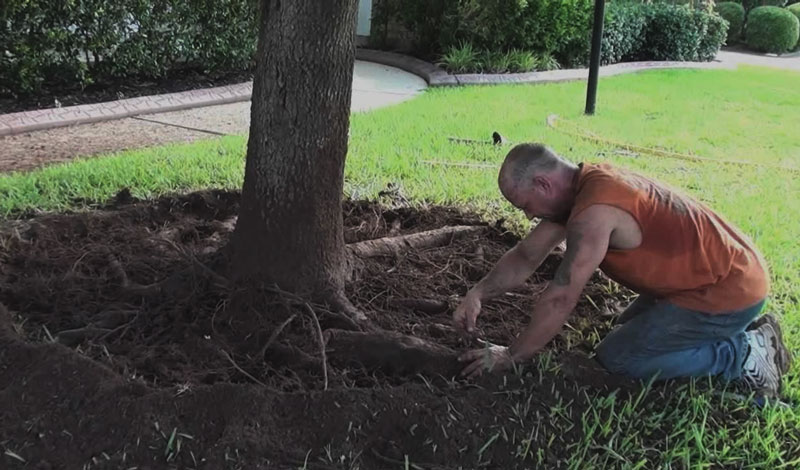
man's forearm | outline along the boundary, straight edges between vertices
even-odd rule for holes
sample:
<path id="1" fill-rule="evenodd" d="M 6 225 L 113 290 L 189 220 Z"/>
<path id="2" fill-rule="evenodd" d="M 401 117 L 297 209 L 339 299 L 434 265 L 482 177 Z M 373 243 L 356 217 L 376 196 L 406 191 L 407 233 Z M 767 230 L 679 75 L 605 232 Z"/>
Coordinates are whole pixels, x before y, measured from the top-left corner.
<path id="1" fill-rule="evenodd" d="M 567 294 L 560 292 L 564 289 L 548 289 L 534 307 L 529 324 L 520 336 L 509 346 L 509 351 L 514 361 L 527 360 L 544 347 L 560 330 L 566 322 L 577 301 Z"/>
<path id="2" fill-rule="evenodd" d="M 530 277 L 538 266 L 534 264 L 521 253 L 517 247 L 507 251 L 487 275 L 469 291 L 474 295 L 478 295 L 480 300 L 487 300 L 500 295 L 524 283 L 527 278 Z"/>

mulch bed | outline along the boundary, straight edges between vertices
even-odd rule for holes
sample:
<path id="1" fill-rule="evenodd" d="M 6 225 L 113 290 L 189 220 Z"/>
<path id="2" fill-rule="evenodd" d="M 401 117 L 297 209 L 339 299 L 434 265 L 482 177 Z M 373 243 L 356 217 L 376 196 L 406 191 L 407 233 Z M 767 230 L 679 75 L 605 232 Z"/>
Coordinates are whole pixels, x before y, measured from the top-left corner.
<path id="1" fill-rule="evenodd" d="M 458 225 L 483 226 L 485 230 L 441 246 L 360 260 L 346 292 L 351 300 L 387 338 L 396 338 L 407 350 L 349 341 L 367 333 L 350 331 L 347 318 L 274 289 L 254 293 L 225 282 L 228 266 L 221 254 L 236 221 L 239 193 L 204 192 L 139 202 L 122 193 L 106 207 L 92 211 L 5 222 L 0 235 L 0 304 L 0 367 L 0 446 L 8 451 L 0 460 L 9 468 L 65 469 L 88 468 L 502 468 L 558 468 L 571 453 L 567 443 L 579 438 L 580 426 L 569 427 L 587 407 L 586 389 L 637 392 L 641 385 L 605 374 L 589 356 L 597 339 L 611 329 L 615 313 L 631 299 L 628 291 L 609 288 L 609 281 L 597 273 L 563 333 L 548 346 L 547 354 L 517 371 L 489 376 L 470 382 L 456 377 L 455 353 L 476 345 L 461 337 L 449 324 L 457 296 L 463 295 L 518 239 L 499 222 L 492 224 L 451 208 L 386 207 L 370 201 L 344 203 L 345 239 L 349 243 Z M 533 304 L 561 259 L 555 252 L 522 288 L 487 303 L 479 320 L 480 338 L 505 345 L 526 323 Z M 564 408 L 570 417 L 555 417 L 552 410 Z"/>
<path id="2" fill-rule="evenodd" d="M 195 70 L 178 70 L 170 73 L 168 77 L 157 79 L 131 77 L 122 79 L 91 84 L 83 89 L 72 86 L 47 85 L 37 93 L 17 96 L 6 94 L 0 94 L 0 114 L 51 108 L 104 102 L 136 97 L 170 93 L 235 84 L 252 80 L 252 72 L 201 73 Z"/>

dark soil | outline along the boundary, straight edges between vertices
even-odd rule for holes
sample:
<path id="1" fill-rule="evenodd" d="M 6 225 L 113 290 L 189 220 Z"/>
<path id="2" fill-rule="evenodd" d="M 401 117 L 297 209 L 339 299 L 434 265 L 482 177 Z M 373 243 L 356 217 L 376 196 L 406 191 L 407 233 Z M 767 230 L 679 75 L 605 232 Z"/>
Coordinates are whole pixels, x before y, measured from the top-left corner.
<path id="1" fill-rule="evenodd" d="M 63 106 L 97 103 L 137 97 L 228 85 L 252 80 L 252 72 L 244 71 L 217 73 L 202 73 L 196 70 L 179 70 L 171 72 L 166 78 L 156 79 L 141 77 L 131 77 L 94 83 L 82 89 L 80 87 L 51 84 L 44 87 L 36 93 L 22 95 L 0 94 L 0 114 L 58 107 L 56 100 Z"/>
<path id="2" fill-rule="evenodd" d="M 452 377 L 459 370 L 451 355 L 472 346 L 449 326 L 455 303 L 518 239 L 499 224 L 487 225 L 485 234 L 458 240 L 447 246 L 360 261 L 347 294 L 378 328 L 411 343 L 411 354 L 400 356 L 400 366 L 390 361 L 391 347 L 356 361 L 340 336 L 365 334 L 345 331 L 350 323 L 320 305 L 307 305 L 287 294 L 268 290 L 255 295 L 226 282 L 224 259 L 219 253 L 235 223 L 239 196 L 231 192 L 206 192 L 148 202 L 133 201 L 125 192 L 103 210 L 6 222 L 0 238 L 0 304 L 0 358 L 0 446 L 14 454 L 0 456 L 1 468 L 73 469 L 84 468 L 367 468 L 559 468 L 570 455 L 568 443 L 580 439 L 580 427 L 565 423 L 579 421 L 590 394 L 619 388 L 622 394 L 639 391 L 639 384 L 606 375 L 589 356 L 597 340 L 610 329 L 613 317 L 631 293 L 615 289 L 598 273 L 564 332 L 535 361 L 517 371 L 484 377 L 472 382 Z M 366 202 L 344 204 L 345 239 L 351 242 L 454 225 L 486 225 L 476 217 L 446 208 L 388 208 Z M 505 345 L 525 324 L 529 310 L 557 266 L 559 254 L 553 254 L 522 289 L 485 304 L 479 323 L 482 338 Z M 321 361 L 319 333 L 325 330 L 327 361 Z M 414 348 L 418 342 L 434 353 L 431 361 Z M 552 414 L 568 403 L 565 416 Z"/>

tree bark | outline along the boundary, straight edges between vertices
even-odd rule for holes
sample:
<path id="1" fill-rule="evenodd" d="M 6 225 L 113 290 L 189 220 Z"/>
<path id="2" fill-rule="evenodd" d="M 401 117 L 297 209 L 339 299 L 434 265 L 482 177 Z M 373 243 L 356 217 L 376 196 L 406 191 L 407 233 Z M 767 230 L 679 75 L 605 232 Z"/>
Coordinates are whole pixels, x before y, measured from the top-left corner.
<path id="1" fill-rule="evenodd" d="M 264 285 L 276 284 L 285 290 L 316 298 L 341 298 L 348 265 L 344 248 L 341 205 L 344 165 L 347 149 L 353 68 L 355 57 L 354 41 L 357 0 L 261 0 L 260 27 L 251 109 L 251 122 L 239 219 L 231 239 L 232 273 L 234 278 Z"/>

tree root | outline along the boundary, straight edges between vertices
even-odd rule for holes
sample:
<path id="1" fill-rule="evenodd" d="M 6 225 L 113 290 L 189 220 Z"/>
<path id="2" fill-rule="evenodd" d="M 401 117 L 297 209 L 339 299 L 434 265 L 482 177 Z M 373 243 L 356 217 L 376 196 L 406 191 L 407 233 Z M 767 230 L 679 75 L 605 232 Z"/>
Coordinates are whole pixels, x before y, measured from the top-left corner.
<path id="1" fill-rule="evenodd" d="M 103 312 L 94 317 L 97 318 L 92 322 L 93 326 L 100 328 L 112 329 L 127 323 L 140 312 L 132 309 L 130 310 L 111 310 Z"/>
<path id="2" fill-rule="evenodd" d="M 362 366 L 369 370 L 380 370 L 391 375 L 414 375 L 420 373 L 427 375 L 441 375 L 445 377 L 452 377 L 462 369 L 457 361 L 457 353 L 452 349 L 411 336 L 389 331 L 355 332 L 340 330 L 327 330 L 324 334 L 331 359 L 349 365 Z"/>
<path id="3" fill-rule="evenodd" d="M 446 312 L 449 308 L 449 304 L 446 300 L 424 299 L 402 298 L 390 298 L 387 302 L 388 305 L 392 307 L 406 308 L 425 313 L 429 315 L 436 315 Z"/>
<path id="4" fill-rule="evenodd" d="M 325 348 L 325 342 L 323 334 L 320 325 L 318 317 L 316 313 L 310 305 L 306 302 L 305 306 L 307 310 L 313 318 L 316 329 L 320 350 L 320 354 L 322 363 L 324 382 L 324 390 L 327 390 L 328 386 L 328 379 L 327 360 Z"/>
<path id="5" fill-rule="evenodd" d="M 225 350 L 220 348 L 220 354 L 229 361 L 234 368 L 252 381 L 266 388 L 266 384 L 259 380 L 239 366 L 233 359 Z"/>
<path id="6" fill-rule="evenodd" d="M 68 347 L 73 347 L 89 339 L 92 339 L 100 337 L 112 332 L 114 330 L 107 328 L 101 328 L 89 326 L 81 328 L 66 330 L 57 333 L 55 337 L 56 341 Z"/>
<path id="7" fill-rule="evenodd" d="M 296 316 L 293 314 L 276 328 L 272 332 L 264 345 L 259 353 L 259 357 L 263 357 L 268 349 L 269 350 L 272 345 L 277 338 L 286 326 L 293 321 Z"/>
<path id="8" fill-rule="evenodd" d="M 454 226 L 433 230 L 395 237 L 388 237 L 348 244 L 347 248 L 353 255 L 363 258 L 392 255 L 398 255 L 410 249 L 416 249 L 440 246 L 446 245 L 454 240 L 468 235 L 481 233 L 485 230 L 485 226 Z"/>

